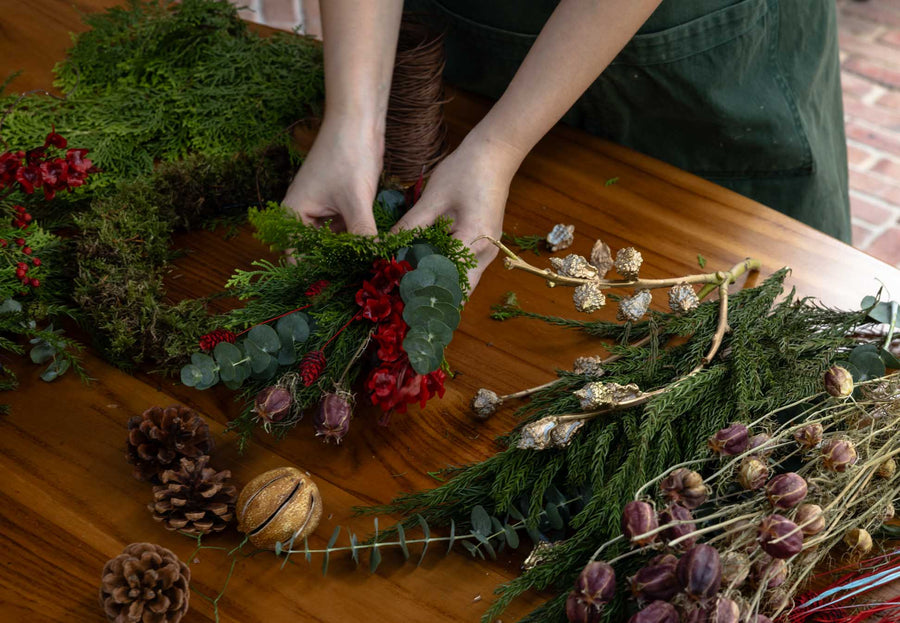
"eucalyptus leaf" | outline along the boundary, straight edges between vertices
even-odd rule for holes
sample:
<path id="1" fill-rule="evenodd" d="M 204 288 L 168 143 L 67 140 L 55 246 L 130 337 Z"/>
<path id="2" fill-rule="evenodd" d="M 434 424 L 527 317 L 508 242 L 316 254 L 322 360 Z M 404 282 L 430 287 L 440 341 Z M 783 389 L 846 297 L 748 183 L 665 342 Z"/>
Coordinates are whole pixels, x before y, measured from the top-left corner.
<path id="1" fill-rule="evenodd" d="M 875 321 L 886 324 L 890 324 L 892 315 L 891 310 L 891 301 L 881 301 L 876 304 L 876 297 L 868 296 L 861 301 L 861 309 L 865 310 L 868 309 L 868 316 Z"/>
<path id="2" fill-rule="evenodd" d="M 251 368 L 253 373 L 258 373 L 264 371 L 272 360 L 272 357 L 260 348 L 257 344 L 249 338 L 242 343 L 248 358 L 249 356 Z"/>
<path id="3" fill-rule="evenodd" d="M 273 378 L 277 373 L 280 367 L 279 362 L 273 357 L 267 355 L 269 358 L 269 362 L 266 368 L 260 372 L 254 372 L 250 375 L 253 379 L 264 380 Z"/>
<path id="4" fill-rule="evenodd" d="M 41 379 L 46 382 L 50 382 L 62 375 L 70 368 L 70 360 L 61 358 L 53 361 L 45 370 L 41 375 Z"/>
<path id="5" fill-rule="evenodd" d="M 439 346 L 435 347 L 424 339 L 409 336 L 408 334 L 403 343 L 403 348 L 409 357 L 410 363 L 414 370 L 419 374 L 427 374 L 435 370 L 439 367 L 441 359 L 436 350 Z"/>
<path id="6" fill-rule="evenodd" d="M 5 314 L 18 313 L 22 311 L 23 307 L 21 303 L 11 298 L 9 298 L 4 300 L 0 306 L 0 314 Z"/>
<path id="7" fill-rule="evenodd" d="M 443 322 L 444 314 L 441 310 L 431 306 L 429 300 L 424 298 L 414 298 L 409 304 L 405 305 L 402 315 L 405 322 L 411 327 L 421 326 L 426 324 L 430 320 L 435 320 Z"/>
<path id="8" fill-rule="evenodd" d="M 274 552 L 276 556 L 280 556 L 282 552 L 283 548 L 282 542 L 280 541 L 276 541 L 274 548 Z"/>
<path id="9" fill-rule="evenodd" d="M 447 554 L 449 554 L 454 544 L 456 535 L 455 530 L 455 522 L 451 517 L 450 532 L 448 542 Z"/>
<path id="10" fill-rule="evenodd" d="M 478 557 L 484 560 L 484 556 L 478 547 L 472 543 L 468 541 L 460 541 L 466 550 L 467 549 L 473 557 Z"/>
<path id="11" fill-rule="evenodd" d="M 429 300 L 431 307 L 440 302 L 454 304 L 453 295 L 450 291 L 445 288 L 438 285 L 430 285 L 416 290 L 414 294 L 416 298 L 424 298 Z"/>
<path id="12" fill-rule="evenodd" d="M 276 330 L 266 324 L 260 324 L 251 328 L 248 334 L 247 339 L 253 342 L 261 349 L 267 353 L 277 353 L 281 346 L 281 340 Z"/>
<path id="13" fill-rule="evenodd" d="M 556 530 L 561 530 L 565 525 L 558 509 L 557 505 L 551 502 L 546 505 L 544 509 L 545 514 L 552 527 Z"/>
<path id="14" fill-rule="evenodd" d="M 515 529 L 508 524 L 504 526 L 504 530 L 506 541 L 510 548 L 514 549 L 518 548 L 519 544 L 519 539 L 518 534 Z"/>
<path id="15" fill-rule="evenodd" d="M 241 386 L 241 382 L 234 380 L 235 379 L 229 380 L 223 380 L 223 384 L 229 389 L 233 391 L 239 390 Z"/>
<path id="16" fill-rule="evenodd" d="M 214 347 L 213 354 L 217 363 L 221 366 L 226 363 L 232 364 L 233 365 L 243 358 L 243 354 L 239 348 L 235 345 L 227 342 L 220 342 Z"/>
<path id="17" fill-rule="evenodd" d="M 398 541 L 405 560 L 408 560 L 410 556 L 408 547 L 406 542 L 405 531 L 402 524 L 398 523 L 396 527 L 397 529 Z"/>
<path id="18" fill-rule="evenodd" d="M 890 352 L 882 348 L 879 353 L 879 355 L 886 367 L 894 369 L 900 369 L 900 360 L 896 357 Z"/>
<path id="19" fill-rule="evenodd" d="M 417 514 L 418 521 L 423 533 L 423 547 L 418 561 L 417 566 L 421 565 L 421 564 L 424 559 L 428 548 L 430 537 L 430 529 L 428 524 L 421 514 Z"/>
<path id="20" fill-rule="evenodd" d="M 374 574 L 382 560 L 382 556 L 379 549 L 376 544 L 372 549 L 370 556 L 370 572 Z"/>
<path id="21" fill-rule="evenodd" d="M 181 368 L 180 374 L 181 382 L 188 387 L 194 387 L 202 382 L 203 374 L 197 366 L 193 364 L 188 364 Z"/>
<path id="22" fill-rule="evenodd" d="M 417 269 L 405 274 L 401 279 L 399 290 L 402 298 L 405 302 L 411 299 L 415 295 L 415 291 L 434 284 L 437 277 L 432 271 Z"/>
<path id="23" fill-rule="evenodd" d="M 471 522 L 473 532 L 486 536 L 490 534 L 491 526 L 491 518 L 482 505 L 475 505 L 471 512 Z"/>
<path id="24" fill-rule="evenodd" d="M 234 366 L 235 374 L 235 379 L 239 384 L 242 383 L 250 377 L 252 373 L 252 369 L 249 361 L 240 361 Z"/>
<path id="25" fill-rule="evenodd" d="M 359 565 L 359 557 L 358 542 L 357 537 L 354 533 L 350 533 L 349 541 L 350 539 L 351 556 L 354 561 L 356 565 Z"/>
<path id="26" fill-rule="evenodd" d="M 377 194 L 376 199 L 382 206 L 386 210 L 395 218 L 399 218 L 403 211 L 406 203 L 404 193 L 395 189 L 383 189 Z"/>
<path id="27" fill-rule="evenodd" d="M 280 365 L 293 365 L 297 360 L 297 356 L 296 351 L 292 343 L 285 343 L 279 351 L 277 357 L 277 363 Z"/>
<path id="28" fill-rule="evenodd" d="M 437 320 L 431 320 L 426 323 L 425 328 L 426 333 L 433 338 L 429 340 L 429 341 L 438 343 L 445 347 L 451 342 L 453 335 L 453 330 L 441 321 Z"/>
<path id="29" fill-rule="evenodd" d="M 310 326 L 306 315 L 299 312 L 295 312 L 278 320 L 276 324 L 276 331 L 283 347 L 294 342 L 301 343 L 306 341 L 310 334 Z"/>
<path id="30" fill-rule="evenodd" d="M 484 549 L 492 559 L 496 560 L 496 553 L 493 547 L 486 536 L 476 532 L 472 532 L 474 538 L 482 545 Z"/>
<path id="31" fill-rule="evenodd" d="M 434 307 L 440 311 L 441 311 L 443 317 L 442 322 L 453 330 L 454 330 L 458 327 L 460 320 L 460 315 L 459 311 L 455 306 L 445 303 L 438 303 Z"/>
<path id="32" fill-rule="evenodd" d="M 459 274 L 457 267 L 450 259 L 438 254 L 433 254 L 422 259 L 419 263 L 417 270 L 428 270 L 434 273 L 441 281 L 454 280 L 458 282 Z"/>
<path id="33" fill-rule="evenodd" d="M 48 361 L 56 355 L 57 351 L 53 346 L 46 342 L 42 342 L 30 350 L 30 357 L 33 363 L 38 364 L 42 364 Z"/>

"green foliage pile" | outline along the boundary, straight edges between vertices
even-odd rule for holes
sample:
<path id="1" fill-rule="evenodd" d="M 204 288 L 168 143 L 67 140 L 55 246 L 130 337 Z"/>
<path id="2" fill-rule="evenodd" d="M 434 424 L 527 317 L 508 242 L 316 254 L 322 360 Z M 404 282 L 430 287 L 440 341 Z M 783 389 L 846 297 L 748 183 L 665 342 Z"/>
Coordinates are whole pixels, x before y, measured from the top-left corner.
<path id="1" fill-rule="evenodd" d="M 69 139 L 70 144 L 90 150 L 90 156 L 104 173 L 91 182 L 95 191 L 150 173 L 157 162 L 178 160 L 191 154 L 228 158 L 238 153 L 252 153 L 274 145 L 291 147 L 290 125 L 315 113 L 323 95 L 324 83 L 320 45 L 309 39 L 281 32 L 265 38 L 249 30 L 227 0 L 184 0 L 180 3 L 132 0 L 127 8 L 118 7 L 84 17 L 91 29 L 75 37 L 66 59 L 55 67 L 56 83 L 66 96 L 64 101 L 45 96 L 32 96 L 18 102 L 3 124 L 2 134 L 13 147 L 40 144 L 51 126 Z M 0 101 L 3 109 L 18 101 L 15 96 L 9 96 Z"/>
<path id="2" fill-rule="evenodd" d="M 518 595 L 532 588 L 561 590 L 561 594 L 528 616 L 525 621 L 565 621 L 564 604 L 566 592 L 597 546 L 618 534 L 622 507 L 642 484 L 669 466 L 701 453 L 710 435 L 733 421 L 745 421 L 819 391 L 822 375 L 834 358 L 847 352 L 853 344 L 847 333 L 865 322 L 865 312 L 838 312 L 789 296 L 779 299 L 787 270 L 779 271 L 759 286 L 729 297 L 729 327 L 719 355 L 702 371 L 638 407 L 591 419 L 566 448 L 540 451 L 516 449 L 518 431 L 510 434 L 508 448 L 483 462 L 452 471 L 453 478 L 433 490 L 402 495 L 388 506 L 364 510 L 370 513 L 400 513 L 408 517 L 407 528 L 417 523 L 419 514 L 431 525 L 468 525 L 473 508 L 480 505 L 504 524 L 522 515 L 538 540 L 562 541 L 539 564 L 497 590 L 498 597 L 483 619 L 491 622 Z M 648 321 L 627 325 L 599 322 L 566 321 L 528 313 L 510 305 L 498 309 L 499 317 L 533 316 L 615 341 L 608 350 L 622 357 L 606 366 L 602 382 L 636 383 L 644 392 L 669 385 L 699 365 L 716 330 L 719 302 L 706 302 L 684 316 L 654 312 Z M 578 400 L 571 392 L 598 378 L 560 370 L 558 381 L 535 396 L 521 411 L 525 423 L 547 416 L 579 412 Z M 546 525 L 547 510 L 574 509 L 561 531 Z M 652 335 L 647 346 L 633 347 L 625 340 Z M 625 620 L 623 612 L 612 607 L 606 620 Z M 685 337 L 684 343 L 666 348 L 668 341 Z M 569 500 L 584 500 L 583 506 L 570 507 Z"/>

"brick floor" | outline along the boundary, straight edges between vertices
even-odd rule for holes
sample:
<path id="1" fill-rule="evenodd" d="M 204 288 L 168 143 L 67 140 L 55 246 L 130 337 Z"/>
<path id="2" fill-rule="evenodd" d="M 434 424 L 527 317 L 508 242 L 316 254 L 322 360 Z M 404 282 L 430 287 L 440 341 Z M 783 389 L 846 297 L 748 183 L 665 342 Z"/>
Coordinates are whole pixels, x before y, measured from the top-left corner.
<path id="1" fill-rule="evenodd" d="M 900 267 L 900 0 L 836 0 L 838 5 L 842 72 L 850 177 L 853 245 L 893 265 Z M 317 0 L 239 0 L 240 4 L 248 6 L 245 18 L 285 30 L 295 30 L 318 36 L 321 28 Z"/>
<path id="2" fill-rule="evenodd" d="M 838 0 L 843 87 L 850 173 L 851 207 L 854 246 L 900 268 L 900 3 L 896 0 Z"/>

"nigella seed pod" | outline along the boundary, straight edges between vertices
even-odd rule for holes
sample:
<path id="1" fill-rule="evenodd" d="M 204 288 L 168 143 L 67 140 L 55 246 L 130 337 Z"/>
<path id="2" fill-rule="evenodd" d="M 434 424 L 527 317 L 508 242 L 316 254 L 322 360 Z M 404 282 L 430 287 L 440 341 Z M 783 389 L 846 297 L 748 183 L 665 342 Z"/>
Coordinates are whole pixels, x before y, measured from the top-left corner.
<path id="1" fill-rule="evenodd" d="M 857 462 L 857 453 L 854 446 L 850 441 L 838 439 L 831 439 L 822 447 L 823 462 L 826 468 L 835 472 L 844 472 L 850 466 Z"/>
<path id="2" fill-rule="evenodd" d="M 290 391 L 283 387 L 271 386 L 260 391 L 256 397 L 254 411 L 261 420 L 266 423 L 271 423 L 280 421 L 290 414 L 293 401 Z"/>
<path id="3" fill-rule="evenodd" d="M 348 432 L 353 413 L 354 399 L 352 393 L 343 390 L 326 394 L 320 404 L 314 420 L 314 425 L 317 436 L 322 436 L 326 442 L 333 441 L 339 444 Z"/>
<path id="4" fill-rule="evenodd" d="M 602 618 L 602 606 L 595 606 L 580 600 L 577 591 L 574 590 L 569 593 L 566 603 L 566 612 L 567 620 L 571 623 L 599 623 Z"/>
<path id="5" fill-rule="evenodd" d="M 628 623 L 679 623 L 680 618 L 677 609 L 671 604 L 658 599 L 636 613 L 630 618 Z"/>
<path id="6" fill-rule="evenodd" d="M 794 438 L 799 445 L 805 449 L 811 449 L 816 447 L 822 441 L 824 429 L 821 423 L 811 423 L 795 431 Z"/>
<path id="7" fill-rule="evenodd" d="M 896 462 L 892 458 L 888 458 L 888 459 L 880 464 L 876 472 L 877 475 L 882 478 L 887 480 L 891 479 L 894 475 L 896 470 Z"/>
<path id="8" fill-rule="evenodd" d="M 705 502 L 708 496 L 708 491 L 700 474 L 686 468 L 679 468 L 673 471 L 660 482 L 660 489 L 663 495 L 667 500 L 680 504 L 686 508 L 692 510 L 697 508 Z"/>
<path id="9" fill-rule="evenodd" d="M 736 602 L 726 597 L 719 597 L 715 605 L 709 614 L 707 620 L 708 623 L 739 623 L 740 617 L 740 608 Z"/>
<path id="10" fill-rule="evenodd" d="M 691 604 L 682 607 L 681 618 L 681 623 L 708 623 L 710 614 L 708 610 L 698 605 Z"/>
<path id="11" fill-rule="evenodd" d="M 803 546 L 803 534 L 796 524 L 780 514 L 773 514 L 763 519 L 758 530 L 758 539 L 763 550 L 774 558 L 787 559 L 799 553 Z"/>
<path id="12" fill-rule="evenodd" d="M 648 566 L 663 566 L 670 567 L 674 571 L 677 565 L 678 559 L 677 557 L 671 554 L 661 554 L 654 557 L 648 562 Z"/>
<path id="13" fill-rule="evenodd" d="M 798 474 L 790 472 L 773 477 L 766 487 L 766 494 L 769 501 L 775 509 L 784 510 L 792 508 L 801 502 L 807 495 L 808 489 L 806 481 Z"/>
<path id="14" fill-rule="evenodd" d="M 895 516 L 895 509 L 893 504 L 888 503 L 885 507 L 884 511 L 882 515 L 882 522 L 885 523 L 891 521 Z"/>
<path id="15" fill-rule="evenodd" d="M 770 443 L 772 437 L 766 433 L 760 433 L 749 438 L 747 450 L 755 453 L 753 455 L 763 459 L 769 457 L 772 453 L 773 449 Z"/>
<path id="16" fill-rule="evenodd" d="M 676 571 L 676 575 L 683 589 L 690 598 L 697 601 L 709 599 L 717 593 L 721 584 L 722 572 L 718 550 L 706 544 L 698 544 L 688 551 L 679 561 Z"/>
<path id="17" fill-rule="evenodd" d="M 800 528 L 804 536 L 812 536 L 822 531 L 825 527 L 825 520 L 823 510 L 819 505 L 813 504 L 802 504 L 798 507 L 794 517 L 794 521 Z"/>
<path id="18" fill-rule="evenodd" d="M 646 545 L 654 541 L 658 537 L 655 533 L 648 536 L 641 536 L 646 533 L 656 530 L 659 526 L 656 512 L 649 503 L 640 501 L 633 501 L 626 504 L 622 514 L 622 530 L 627 539 L 636 545 Z"/>
<path id="19" fill-rule="evenodd" d="M 852 554 L 861 556 L 870 552 L 873 546 L 873 541 L 871 535 L 865 529 L 851 529 L 845 535 L 843 540 L 850 550 Z"/>
<path id="20" fill-rule="evenodd" d="M 854 384 L 852 376 L 850 372 L 841 366 L 833 366 L 825 372 L 824 379 L 825 391 L 832 396 L 844 398 L 850 396 L 853 392 L 854 388 Z"/>
<path id="21" fill-rule="evenodd" d="M 793 602 L 791 596 L 782 588 L 777 588 L 766 592 L 766 599 L 765 608 L 776 616 L 782 611 L 788 608 L 790 608 Z"/>
<path id="22" fill-rule="evenodd" d="M 663 537 L 668 543 L 686 536 L 695 531 L 696 527 L 693 521 L 693 517 L 689 510 L 677 504 L 670 504 L 666 509 L 659 514 L 659 523 L 666 528 L 662 532 Z M 696 537 L 688 537 L 680 541 L 676 546 L 682 549 L 690 549 L 696 542 Z"/>
<path id="23" fill-rule="evenodd" d="M 744 457 L 739 467 L 737 479 L 742 488 L 746 490 L 755 490 L 760 488 L 765 484 L 768 479 L 769 470 L 764 462 L 754 456 Z"/>
<path id="24" fill-rule="evenodd" d="M 595 561 L 587 564 L 582 571 L 576 581 L 575 588 L 579 600 L 587 604 L 594 606 L 599 609 L 613 598 L 616 584 L 615 573 L 611 565 L 604 562 Z"/>
<path id="25" fill-rule="evenodd" d="M 680 586 L 675 575 L 675 569 L 677 562 L 673 565 L 667 564 L 649 565 L 639 570 L 630 580 L 632 593 L 637 598 L 645 602 L 651 602 L 657 600 L 668 601 L 680 591 Z"/>
<path id="26" fill-rule="evenodd" d="M 740 587 L 744 582 L 749 574 L 750 566 L 749 558 L 746 554 L 735 551 L 728 551 L 720 557 L 720 561 L 722 568 L 722 581 L 727 586 Z"/>
<path id="27" fill-rule="evenodd" d="M 787 578 L 787 564 L 783 559 L 773 558 L 768 555 L 764 555 L 754 564 L 754 576 L 759 586 L 764 584 L 767 589 L 776 588 L 784 583 Z"/>
<path id="28" fill-rule="evenodd" d="M 714 452 L 722 456 L 733 456 L 743 453 L 747 448 L 749 444 L 749 430 L 745 425 L 738 423 L 733 424 L 720 430 L 709 439 L 708 445 Z"/>

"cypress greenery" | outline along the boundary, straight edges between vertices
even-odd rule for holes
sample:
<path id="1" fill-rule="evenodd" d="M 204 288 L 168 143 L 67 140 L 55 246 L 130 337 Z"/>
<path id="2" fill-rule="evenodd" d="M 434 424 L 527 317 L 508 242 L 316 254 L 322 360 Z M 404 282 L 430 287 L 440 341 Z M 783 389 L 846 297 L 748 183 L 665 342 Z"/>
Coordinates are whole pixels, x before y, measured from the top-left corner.
<path id="1" fill-rule="evenodd" d="M 483 618 L 493 621 L 515 597 L 532 588 L 567 590 L 597 546 L 618 534 L 622 506 L 644 482 L 667 467 L 701 453 L 710 434 L 734 421 L 745 421 L 818 391 L 822 373 L 833 359 L 854 344 L 847 334 L 865 321 L 865 312 L 836 312 L 790 294 L 778 301 L 787 271 L 782 269 L 756 288 L 745 290 L 729 298 L 729 328 L 718 356 L 702 370 L 641 406 L 591 419 L 564 449 L 524 450 L 514 447 L 520 433 L 514 431 L 506 440 L 508 448 L 483 462 L 453 471 L 451 480 L 433 490 L 402 495 L 386 506 L 362 509 L 366 513 L 402 513 L 409 528 L 422 516 L 430 525 L 468 525 L 472 509 L 479 505 L 503 521 L 522 513 L 540 540 L 560 540 L 544 532 L 540 516 L 550 507 L 569 509 L 564 500 L 578 500 L 587 488 L 586 503 L 567 519 L 563 540 L 546 554 L 545 560 L 496 590 L 498 597 Z M 566 325 L 600 338 L 619 340 L 610 350 L 622 357 L 604 366 L 603 382 L 636 383 L 644 391 L 667 386 L 700 363 L 716 330 L 719 302 L 706 302 L 684 316 L 653 312 L 649 321 L 627 326 L 593 322 L 571 322 Z M 560 370 L 558 381 L 536 394 L 520 411 L 524 424 L 547 416 L 578 412 L 578 402 L 571 392 L 598 378 Z M 526 621 L 564 621 L 565 592 L 526 617 Z M 498 309 L 499 317 L 530 316 L 561 324 L 559 319 L 528 313 L 509 305 Z M 633 337 L 651 334 L 647 346 L 632 346 L 622 340 L 629 334 Z M 624 613 L 610 607 L 607 620 L 619 620 Z M 686 338 L 680 345 L 663 348 L 672 338 Z"/>

